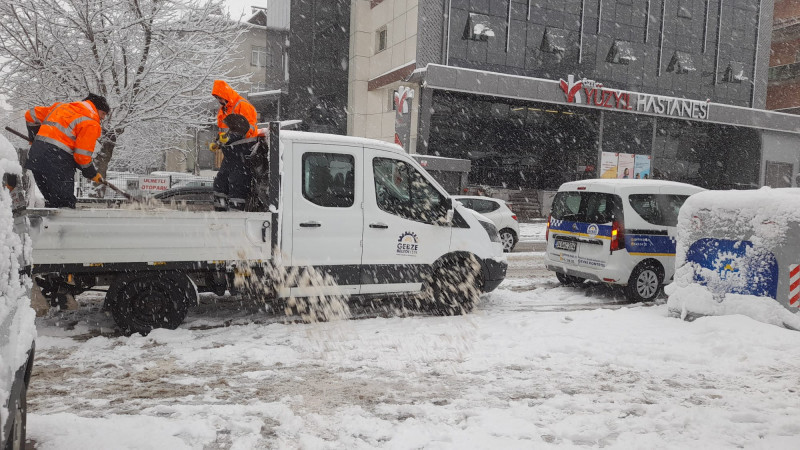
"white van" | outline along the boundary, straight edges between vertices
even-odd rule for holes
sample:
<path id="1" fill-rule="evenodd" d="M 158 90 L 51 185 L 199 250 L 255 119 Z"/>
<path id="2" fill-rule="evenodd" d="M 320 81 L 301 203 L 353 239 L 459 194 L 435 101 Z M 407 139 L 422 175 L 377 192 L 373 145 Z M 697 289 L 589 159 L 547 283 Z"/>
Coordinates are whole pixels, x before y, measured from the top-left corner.
<path id="1" fill-rule="evenodd" d="M 548 222 L 546 267 L 555 273 L 562 284 L 578 284 L 587 279 L 625 286 L 626 296 L 633 301 L 646 301 L 654 299 L 663 285 L 673 281 L 678 213 L 687 197 L 704 189 L 687 184 L 658 180 L 594 179 L 566 183 L 561 186 L 554 199 Z"/>

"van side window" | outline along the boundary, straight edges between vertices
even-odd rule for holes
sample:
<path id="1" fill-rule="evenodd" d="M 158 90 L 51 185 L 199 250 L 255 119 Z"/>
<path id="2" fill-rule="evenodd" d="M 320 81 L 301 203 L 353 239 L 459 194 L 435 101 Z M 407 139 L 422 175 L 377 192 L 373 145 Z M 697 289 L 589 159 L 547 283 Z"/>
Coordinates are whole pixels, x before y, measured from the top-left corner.
<path id="1" fill-rule="evenodd" d="M 412 166 L 402 161 L 385 158 L 374 158 L 373 163 L 373 172 L 375 181 L 376 201 L 379 208 L 389 213 L 412 220 L 424 223 L 435 224 L 446 214 L 443 196 Z"/>
<path id="2" fill-rule="evenodd" d="M 651 224 L 663 226 L 677 226 L 679 209 L 689 196 L 683 195 L 655 194 L 633 194 L 629 196 L 629 201 L 634 211 L 646 221 Z"/>
<path id="3" fill-rule="evenodd" d="M 355 163 L 353 156 L 349 155 L 328 153 L 305 153 L 302 159 L 303 168 L 302 175 L 302 191 L 303 197 L 317 205 L 325 207 L 351 207 L 354 203 L 354 167 Z"/>

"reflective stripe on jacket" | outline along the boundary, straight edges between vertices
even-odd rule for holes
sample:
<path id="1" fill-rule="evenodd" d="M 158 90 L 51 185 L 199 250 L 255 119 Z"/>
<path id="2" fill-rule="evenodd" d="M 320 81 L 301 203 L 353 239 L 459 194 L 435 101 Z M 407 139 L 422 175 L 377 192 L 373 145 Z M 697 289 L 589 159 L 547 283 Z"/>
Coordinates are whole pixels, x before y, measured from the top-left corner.
<path id="1" fill-rule="evenodd" d="M 100 136 L 102 131 L 98 112 L 92 103 L 88 101 L 61 104 L 53 109 L 43 122 L 35 139 L 49 143 L 63 150 L 72 155 L 75 162 L 82 170 L 92 165 L 92 156 L 97 140 Z"/>
<path id="2" fill-rule="evenodd" d="M 26 125 L 29 126 L 37 126 L 41 124 L 50 113 L 54 109 L 63 103 L 57 102 L 49 106 L 36 106 L 26 111 L 25 115 Z"/>
<path id="3" fill-rule="evenodd" d="M 215 95 L 227 101 L 225 106 L 220 107 L 217 115 L 218 123 L 218 127 L 223 130 L 228 128 L 223 121 L 229 114 L 239 114 L 245 117 L 250 125 L 250 129 L 245 137 L 256 137 L 258 134 L 257 125 L 257 114 L 255 109 L 252 105 L 225 82 L 221 80 L 215 80 L 212 89 L 212 95 Z"/>

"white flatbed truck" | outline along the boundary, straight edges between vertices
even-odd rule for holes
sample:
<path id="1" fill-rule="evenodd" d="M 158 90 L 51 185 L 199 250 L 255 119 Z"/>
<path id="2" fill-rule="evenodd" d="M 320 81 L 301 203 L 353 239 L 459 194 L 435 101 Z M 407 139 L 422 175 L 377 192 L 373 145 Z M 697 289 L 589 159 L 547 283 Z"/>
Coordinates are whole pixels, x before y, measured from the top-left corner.
<path id="1" fill-rule="evenodd" d="M 126 332 L 147 332 L 154 328 L 175 328 L 183 322 L 189 307 L 197 302 L 198 292 L 214 292 L 219 295 L 234 288 L 234 280 L 243 275 L 258 277 L 261 283 L 250 284 L 254 294 L 271 299 L 340 294 L 345 296 L 386 297 L 414 295 L 432 302 L 441 311 L 458 312 L 469 311 L 479 293 L 493 290 L 504 279 L 507 265 L 495 227 L 484 218 L 452 201 L 444 189 L 397 145 L 369 139 L 281 130 L 279 122 L 272 122 L 254 161 L 257 196 L 246 211 L 198 212 L 164 209 L 28 209 L 33 243 L 33 274 L 44 295 L 51 301 L 68 294 L 75 295 L 97 286 L 109 286 L 105 301 L 119 327 Z M 300 272 L 310 266 L 336 282 L 328 286 L 305 287 L 294 278 L 273 275 L 277 273 Z"/>

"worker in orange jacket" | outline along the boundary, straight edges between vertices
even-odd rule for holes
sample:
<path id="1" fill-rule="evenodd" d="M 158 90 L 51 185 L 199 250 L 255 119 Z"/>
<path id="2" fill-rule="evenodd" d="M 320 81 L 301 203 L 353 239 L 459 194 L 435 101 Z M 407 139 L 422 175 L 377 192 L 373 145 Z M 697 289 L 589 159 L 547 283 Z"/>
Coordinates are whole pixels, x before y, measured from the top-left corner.
<path id="1" fill-rule="evenodd" d="M 66 207 L 75 208 L 76 200 L 74 192 L 74 172 L 76 168 L 81 170 L 83 176 L 97 183 L 105 181 L 93 165 L 92 158 L 96 143 L 102 132 L 100 122 L 111 111 L 105 97 L 90 93 L 82 102 L 65 103 L 55 106 L 43 120 L 29 152 L 25 167 L 32 172 L 37 186 L 45 199 L 45 206 L 52 208 Z"/>
<path id="2" fill-rule="evenodd" d="M 57 102 L 49 106 L 36 106 L 25 112 L 26 126 L 28 133 L 30 143 L 33 143 L 34 140 L 42 123 L 52 110 L 63 103 Z"/>
<path id="3" fill-rule="evenodd" d="M 243 149 L 256 143 L 258 138 L 257 115 L 255 108 L 224 81 L 215 79 L 212 90 L 212 94 L 221 105 L 217 115 L 220 132 L 216 141 L 210 144 L 210 149 L 215 152 L 223 148 L 224 157 L 213 183 L 215 210 L 227 210 L 228 208 L 243 209 L 250 191 L 252 176 L 245 160 L 232 157 L 232 148 Z M 229 122 L 238 125 L 236 130 L 229 129 Z M 238 156 L 244 150 L 236 152 Z M 233 122 L 225 119 L 233 119 Z"/>

